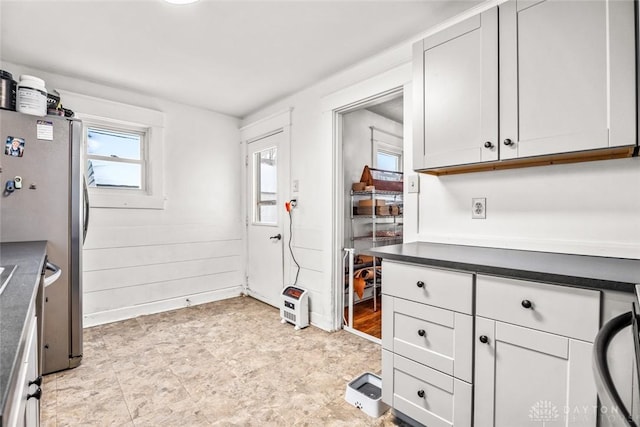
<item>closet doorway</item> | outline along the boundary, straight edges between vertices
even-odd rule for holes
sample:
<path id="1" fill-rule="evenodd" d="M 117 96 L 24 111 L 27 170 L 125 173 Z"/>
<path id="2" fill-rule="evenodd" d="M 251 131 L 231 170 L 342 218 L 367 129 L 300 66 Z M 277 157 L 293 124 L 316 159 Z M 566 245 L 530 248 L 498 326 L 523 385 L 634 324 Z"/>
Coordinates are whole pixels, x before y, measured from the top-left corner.
<path id="1" fill-rule="evenodd" d="M 342 193 L 344 210 L 343 221 L 343 269 L 344 273 L 343 312 L 343 328 L 373 341 L 380 342 L 382 318 L 381 289 L 384 285 L 381 270 L 381 260 L 364 253 L 368 248 L 403 243 L 403 192 L 400 183 L 396 183 L 391 190 L 385 185 L 371 186 L 362 183 L 364 169 L 376 179 L 402 181 L 403 155 L 403 95 L 401 89 L 340 113 L 340 131 L 343 184 Z"/>

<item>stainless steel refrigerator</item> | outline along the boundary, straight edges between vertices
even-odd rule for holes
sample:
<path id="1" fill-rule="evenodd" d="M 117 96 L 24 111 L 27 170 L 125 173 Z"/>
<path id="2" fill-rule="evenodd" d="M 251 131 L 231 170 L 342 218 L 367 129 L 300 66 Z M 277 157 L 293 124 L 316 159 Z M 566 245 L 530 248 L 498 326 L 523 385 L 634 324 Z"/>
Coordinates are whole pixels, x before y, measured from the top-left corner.
<path id="1" fill-rule="evenodd" d="M 85 197 L 81 156 L 82 125 L 80 121 L 51 116 L 39 117 L 1 110 L 0 115 L 0 137 L 3 145 L 0 157 L 2 195 L 0 199 L 0 240 L 5 242 L 47 240 L 47 260 L 61 268 L 61 277 L 44 289 L 42 340 L 42 357 L 43 373 L 49 373 L 79 366 L 82 356 L 82 245 L 86 228 L 85 218 L 88 213 L 88 207 L 84 202 Z"/>

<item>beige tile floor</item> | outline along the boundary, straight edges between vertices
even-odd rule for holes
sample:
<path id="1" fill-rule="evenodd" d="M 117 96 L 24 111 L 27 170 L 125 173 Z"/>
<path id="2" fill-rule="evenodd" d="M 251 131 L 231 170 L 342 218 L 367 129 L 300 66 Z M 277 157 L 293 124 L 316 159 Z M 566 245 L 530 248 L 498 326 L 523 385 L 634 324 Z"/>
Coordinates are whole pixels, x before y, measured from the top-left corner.
<path id="1" fill-rule="evenodd" d="M 251 426 L 392 426 L 400 423 L 389 412 L 379 419 L 374 419 L 344 401 L 346 383 L 365 371 L 380 373 L 380 346 L 343 331 L 328 333 L 314 327 L 295 331 L 292 325 L 280 323 L 278 310 L 251 298 L 239 297 L 232 299 L 85 329 L 84 334 L 84 360 L 78 368 L 46 376 L 44 381 L 41 418 L 43 426 Z"/>

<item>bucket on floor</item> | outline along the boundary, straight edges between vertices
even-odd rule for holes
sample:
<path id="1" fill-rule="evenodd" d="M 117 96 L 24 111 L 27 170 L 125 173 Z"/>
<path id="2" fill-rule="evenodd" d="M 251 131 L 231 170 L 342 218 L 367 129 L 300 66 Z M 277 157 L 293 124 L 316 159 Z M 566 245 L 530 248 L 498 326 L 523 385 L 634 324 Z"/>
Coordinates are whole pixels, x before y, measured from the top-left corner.
<path id="1" fill-rule="evenodd" d="M 382 381 L 380 377 L 372 373 L 367 372 L 361 375 L 349 383 L 346 388 L 345 400 L 371 417 L 378 418 L 388 410 L 389 406 L 382 402 Z"/>

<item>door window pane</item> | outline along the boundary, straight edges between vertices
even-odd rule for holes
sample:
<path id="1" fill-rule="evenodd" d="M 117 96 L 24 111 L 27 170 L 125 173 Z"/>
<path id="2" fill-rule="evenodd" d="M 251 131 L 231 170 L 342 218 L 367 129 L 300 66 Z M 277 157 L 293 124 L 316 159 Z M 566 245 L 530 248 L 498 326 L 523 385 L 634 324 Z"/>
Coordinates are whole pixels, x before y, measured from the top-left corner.
<path id="1" fill-rule="evenodd" d="M 254 194 L 254 223 L 267 224 L 277 224 L 277 147 L 271 147 L 254 154 L 254 173 L 255 177 Z"/>

